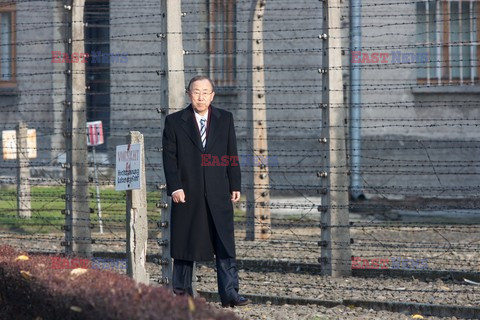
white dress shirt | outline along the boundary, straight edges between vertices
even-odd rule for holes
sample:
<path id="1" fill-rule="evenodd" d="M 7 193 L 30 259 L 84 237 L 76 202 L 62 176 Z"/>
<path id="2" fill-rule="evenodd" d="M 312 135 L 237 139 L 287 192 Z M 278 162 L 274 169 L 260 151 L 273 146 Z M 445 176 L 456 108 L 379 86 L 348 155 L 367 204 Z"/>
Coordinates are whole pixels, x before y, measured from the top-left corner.
<path id="1" fill-rule="evenodd" d="M 202 118 L 206 120 L 206 121 L 205 125 L 208 126 L 208 112 L 209 112 L 207 108 L 207 112 L 202 116 L 198 114 L 198 113 L 194 111 L 194 112 L 198 127 L 200 130 L 201 126 L 200 121 Z"/>

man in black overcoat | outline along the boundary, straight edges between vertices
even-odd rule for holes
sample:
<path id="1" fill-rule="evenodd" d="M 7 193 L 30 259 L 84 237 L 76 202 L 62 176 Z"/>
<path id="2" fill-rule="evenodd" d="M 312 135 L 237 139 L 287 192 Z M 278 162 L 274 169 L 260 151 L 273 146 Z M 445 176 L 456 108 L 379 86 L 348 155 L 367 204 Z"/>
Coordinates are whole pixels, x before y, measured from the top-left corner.
<path id="1" fill-rule="evenodd" d="M 223 307 L 247 305 L 250 301 L 239 295 L 238 272 L 235 259 L 233 208 L 232 202 L 240 201 L 241 176 L 238 158 L 234 125 L 232 113 L 213 107 L 211 103 L 215 95 L 213 82 L 206 76 L 195 76 L 188 85 L 188 93 L 191 103 L 188 107 L 166 117 L 162 143 L 163 149 L 163 161 L 168 193 L 172 198 L 171 223 L 171 255 L 174 260 L 172 286 L 176 294 L 192 294 L 192 280 L 193 262 L 198 261 L 206 261 L 216 259 L 218 289 Z"/>

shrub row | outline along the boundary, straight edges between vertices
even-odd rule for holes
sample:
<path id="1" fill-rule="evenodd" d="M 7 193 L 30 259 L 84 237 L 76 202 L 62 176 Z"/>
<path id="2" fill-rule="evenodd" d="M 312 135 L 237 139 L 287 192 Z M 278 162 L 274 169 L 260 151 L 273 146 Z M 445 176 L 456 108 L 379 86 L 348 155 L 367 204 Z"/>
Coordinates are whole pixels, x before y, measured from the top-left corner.
<path id="1" fill-rule="evenodd" d="M 51 269 L 51 256 L 29 255 L 21 253 L 10 247 L 0 245 L 0 319 L 119 319 L 123 320 L 130 319 L 140 320 L 145 319 L 180 320 L 201 319 L 217 320 L 237 319 L 233 313 L 217 309 L 209 305 L 201 298 L 192 299 L 188 297 L 175 297 L 167 288 L 150 286 L 135 283 L 131 278 L 114 272 L 94 269 Z"/>

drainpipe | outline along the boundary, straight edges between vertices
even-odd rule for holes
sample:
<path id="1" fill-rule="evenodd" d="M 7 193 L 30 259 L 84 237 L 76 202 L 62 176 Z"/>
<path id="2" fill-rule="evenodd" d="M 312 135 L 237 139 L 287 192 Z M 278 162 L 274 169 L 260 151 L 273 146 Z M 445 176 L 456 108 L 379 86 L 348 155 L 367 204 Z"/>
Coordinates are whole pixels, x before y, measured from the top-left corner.
<path id="1" fill-rule="evenodd" d="M 361 115 L 361 63 L 352 63 L 352 56 L 354 51 L 361 51 L 361 22 L 362 0 L 350 0 L 350 60 L 349 64 L 350 68 L 350 84 L 349 88 L 350 106 L 350 152 L 350 195 L 353 200 L 364 200 L 365 196 L 362 191 L 363 186 L 360 174 L 361 164 Z"/>

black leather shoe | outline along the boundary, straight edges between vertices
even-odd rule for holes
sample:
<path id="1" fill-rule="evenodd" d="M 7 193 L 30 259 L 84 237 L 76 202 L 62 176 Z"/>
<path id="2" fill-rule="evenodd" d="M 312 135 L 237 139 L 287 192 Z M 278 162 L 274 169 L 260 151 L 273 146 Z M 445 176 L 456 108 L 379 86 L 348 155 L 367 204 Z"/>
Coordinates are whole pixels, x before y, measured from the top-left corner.
<path id="1" fill-rule="evenodd" d="M 189 295 L 189 296 L 193 297 L 193 293 L 190 292 L 190 290 L 177 289 L 173 289 L 173 292 L 175 296 L 184 296 Z"/>
<path id="2" fill-rule="evenodd" d="M 232 308 L 236 306 L 245 306 L 251 303 L 252 302 L 248 299 L 241 296 L 240 296 L 235 300 L 231 301 L 228 303 L 222 303 L 222 307 L 232 307 Z"/>

